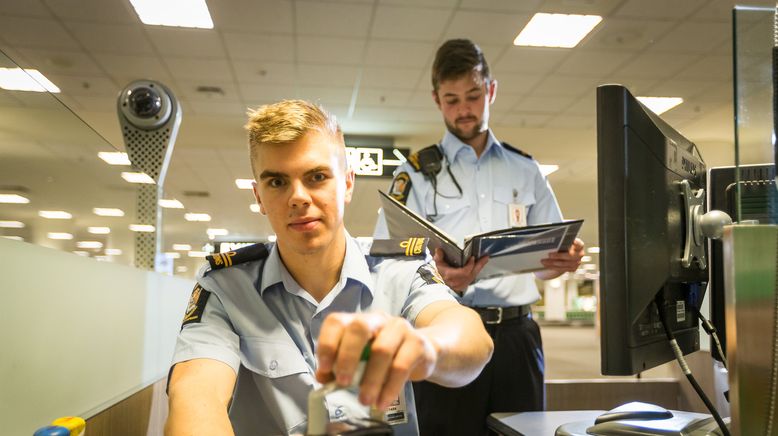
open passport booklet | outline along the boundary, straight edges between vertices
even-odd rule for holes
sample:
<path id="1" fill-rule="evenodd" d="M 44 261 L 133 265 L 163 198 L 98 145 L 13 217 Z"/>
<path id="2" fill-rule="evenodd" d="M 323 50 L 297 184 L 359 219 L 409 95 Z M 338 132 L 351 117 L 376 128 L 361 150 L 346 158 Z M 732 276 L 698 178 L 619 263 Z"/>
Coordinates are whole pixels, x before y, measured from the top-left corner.
<path id="1" fill-rule="evenodd" d="M 583 224 L 583 220 L 566 220 L 561 222 L 521 227 L 513 227 L 469 236 L 460 244 L 442 230 L 396 200 L 383 192 L 379 191 L 389 234 L 393 238 L 424 237 L 429 238 L 428 247 L 431 252 L 438 248 L 443 250 L 447 262 L 451 265 L 459 267 L 465 264 L 472 255 L 478 258 L 488 255 L 490 259 L 479 274 L 479 279 L 531 272 L 544 269 L 540 261 L 551 252 L 567 250 L 573 242 Z"/>

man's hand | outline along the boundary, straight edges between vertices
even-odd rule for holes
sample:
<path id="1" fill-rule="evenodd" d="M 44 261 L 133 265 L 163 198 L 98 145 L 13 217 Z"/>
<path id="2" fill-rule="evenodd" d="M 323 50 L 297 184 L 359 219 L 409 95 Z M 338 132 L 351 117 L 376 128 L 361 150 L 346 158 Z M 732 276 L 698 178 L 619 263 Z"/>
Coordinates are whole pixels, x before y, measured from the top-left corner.
<path id="1" fill-rule="evenodd" d="M 550 253 L 548 257 L 540 261 L 546 270 L 537 272 L 536 276 L 541 279 L 549 279 L 557 277 L 566 272 L 575 272 L 581 264 L 581 260 L 584 254 L 584 243 L 581 239 L 576 238 L 573 243 L 566 252 L 558 252 Z"/>
<path id="2" fill-rule="evenodd" d="M 372 339 L 371 354 L 361 381 L 359 398 L 362 403 L 384 409 L 401 395 L 404 384 L 409 379 L 413 381 L 423 380 L 430 376 L 435 369 L 438 356 L 438 348 L 433 341 L 421 332 L 413 328 L 405 319 L 378 313 L 333 313 L 325 318 L 319 335 L 317 348 L 318 366 L 316 373 L 317 380 L 323 383 L 335 379 L 338 384 L 344 386 L 351 384 L 364 347 Z"/>
<path id="3" fill-rule="evenodd" d="M 481 257 L 476 261 L 474 257 L 470 257 L 467 263 L 460 268 L 453 267 L 445 261 L 444 253 L 442 249 L 438 248 L 435 251 L 434 258 L 437 268 L 446 285 L 453 290 L 461 295 L 474 280 L 489 260 L 488 256 Z"/>

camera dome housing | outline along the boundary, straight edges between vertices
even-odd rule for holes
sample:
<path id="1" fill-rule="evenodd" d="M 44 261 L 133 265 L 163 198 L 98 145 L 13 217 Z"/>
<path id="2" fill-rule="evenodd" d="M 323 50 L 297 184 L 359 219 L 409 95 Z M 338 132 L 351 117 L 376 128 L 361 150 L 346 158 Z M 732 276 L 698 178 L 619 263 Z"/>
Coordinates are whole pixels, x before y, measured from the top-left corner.
<path id="1" fill-rule="evenodd" d="M 170 91 L 160 83 L 147 80 L 138 80 L 127 85 L 121 92 L 118 101 L 118 110 L 132 126 L 144 130 L 152 130 L 161 126 L 169 121 L 173 108 L 173 104 Z"/>

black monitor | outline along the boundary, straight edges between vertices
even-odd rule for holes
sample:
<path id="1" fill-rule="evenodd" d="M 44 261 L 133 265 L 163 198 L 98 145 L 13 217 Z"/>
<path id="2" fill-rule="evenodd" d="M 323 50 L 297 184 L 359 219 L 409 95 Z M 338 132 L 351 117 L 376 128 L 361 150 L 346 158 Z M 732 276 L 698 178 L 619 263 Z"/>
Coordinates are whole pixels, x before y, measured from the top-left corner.
<path id="1" fill-rule="evenodd" d="M 633 375 L 675 359 L 663 329 L 655 301 L 661 302 L 668 323 L 684 355 L 700 349 L 697 310 L 702 300 L 708 278 L 706 244 L 693 228 L 694 219 L 687 218 L 705 211 L 706 168 L 696 146 L 644 106 L 625 87 L 618 85 L 604 85 L 597 88 L 598 193 L 599 210 L 600 275 L 601 368 L 603 375 Z"/>

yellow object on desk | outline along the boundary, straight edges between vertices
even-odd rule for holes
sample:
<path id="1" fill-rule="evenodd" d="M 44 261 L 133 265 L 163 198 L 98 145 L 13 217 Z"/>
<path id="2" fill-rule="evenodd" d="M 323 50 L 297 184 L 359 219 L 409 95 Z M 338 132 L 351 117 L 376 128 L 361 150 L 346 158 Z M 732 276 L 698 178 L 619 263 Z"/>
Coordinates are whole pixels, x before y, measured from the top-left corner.
<path id="1" fill-rule="evenodd" d="M 67 428 L 70 432 L 70 436 L 83 436 L 85 433 L 85 428 L 86 424 L 85 420 L 79 417 L 71 416 L 66 417 L 61 417 L 56 419 L 52 421 L 52 425 L 57 426 L 63 427 Z"/>

